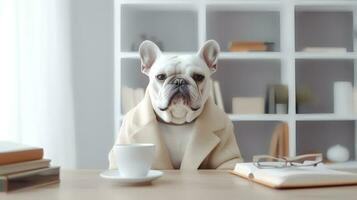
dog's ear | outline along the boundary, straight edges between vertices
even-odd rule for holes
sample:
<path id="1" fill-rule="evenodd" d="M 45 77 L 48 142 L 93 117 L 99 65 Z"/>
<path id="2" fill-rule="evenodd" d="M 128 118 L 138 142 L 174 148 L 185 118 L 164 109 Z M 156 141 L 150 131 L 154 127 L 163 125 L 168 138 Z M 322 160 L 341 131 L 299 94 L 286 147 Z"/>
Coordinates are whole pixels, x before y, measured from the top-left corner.
<path id="1" fill-rule="evenodd" d="M 143 73 L 148 75 L 150 69 L 156 60 L 161 54 L 161 52 L 159 48 L 156 44 L 151 41 L 147 40 L 145 40 L 140 44 L 139 51 L 141 62 L 141 70 Z"/>
<path id="2" fill-rule="evenodd" d="M 202 58 L 205 62 L 209 69 L 210 69 L 211 73 L 215 72 L 217 68 L 217 61 L 220 50 L 219 44 L 214 40 L 209 40 L 205 42 L 198 52 L 198 56 Z"/>

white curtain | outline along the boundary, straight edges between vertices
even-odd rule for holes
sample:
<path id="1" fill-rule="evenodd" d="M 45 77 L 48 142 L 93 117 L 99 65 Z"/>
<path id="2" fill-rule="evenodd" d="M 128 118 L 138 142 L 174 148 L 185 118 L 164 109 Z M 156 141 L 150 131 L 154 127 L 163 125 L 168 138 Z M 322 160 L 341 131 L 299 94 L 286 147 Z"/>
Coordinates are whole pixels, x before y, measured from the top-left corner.
<path id="1" fill-rule="evenodd" d="M 9 140 L 18 140 L 18 132 L 17 125 L 18 116 L 17 107 L 18 109 L 17 92 L 18 85 L 17 81 L 16 54 L 16 22 L 15 3 L 10 0 L 0 0 L 0 139 Z"/>
<path id="2" fill-rule="evenodd" d="M 45 152 L 45 157 L 51 159 L 54 165 L 59 165 L 65 168 L 75 168 L 76 164 L 74 109 L 72 82 L 70 20 L 70 0 L 0 0 L 0 32 L 5 30 L 5 34 L 0 33 L 0 63 L 1 68 L 0 75 L 0 110 L 0 132 L 0 140 L 11 140 L 31 145 L 43 147 Z"/>

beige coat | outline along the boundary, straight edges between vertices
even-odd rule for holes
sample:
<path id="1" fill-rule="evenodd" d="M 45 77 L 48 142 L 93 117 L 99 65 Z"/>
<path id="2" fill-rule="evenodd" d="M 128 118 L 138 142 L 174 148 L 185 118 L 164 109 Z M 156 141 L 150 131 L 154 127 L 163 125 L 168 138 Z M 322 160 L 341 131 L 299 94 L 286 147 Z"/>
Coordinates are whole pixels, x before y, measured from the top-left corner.
<path id="1" fill-rule="evenodd" d="M 196 120 L 194 126 L 194 131 L 186 148 L 180 169 L 188 170 L 205 169 L 230 169 L 234 168 L 235 163 L 242 161 L 240 152 L 234 135 L 232 123 L 224 112 L 214 104 L 213 100 L 209 99 L 206 103 L 201 115 Z M 156 145 L 155 156 L 152 169 L 173 169 L 168 150 L 159 129 L 157 120 L 148 94 L 147 92 L 144 98 L 135 108 L 128 112 L 124 118 L 116 144 L 145 143 L 152 143 Z M 109 168 L 113 169 L 117 168 L 116 159 L 113 150 L 109 154 Z"/>

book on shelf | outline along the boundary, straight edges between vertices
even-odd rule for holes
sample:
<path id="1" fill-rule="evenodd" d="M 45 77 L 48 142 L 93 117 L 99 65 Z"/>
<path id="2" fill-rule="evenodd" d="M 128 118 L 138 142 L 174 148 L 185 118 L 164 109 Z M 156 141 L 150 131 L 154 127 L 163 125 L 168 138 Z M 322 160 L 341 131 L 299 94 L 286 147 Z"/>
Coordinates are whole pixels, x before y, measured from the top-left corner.
<path id="1" fill-rule="evenodd" d="M 0 144 L 0 192 L 6 192 L 30 187 L 43 185 L 51 183 L 59 182 L 59 167 L 50 167 L 50 159 L 43 159 L 43 149 L 41 148 L 28 146 L 26 145 L 9 142 L 1 141 Z"/>
<path id="2" fill-rule="evenodd" d="M 269 187 L 278 189 L 297 188 L 317 187 L 328 186 L 333 186 L 350 185 L 357 184 L 357 173 L 334 170 L 327 168 L 324 164 L 320 164 L 315 167 L 311 166 L 305 167 L 272 168 L 266 168 L 262 169 L 258 168 L 252 163 L 237 163 L 232 173 L 241 177 L 249 180 Z"/>
<path id="3" fill-rule="evenodd" d="M 277 112 L 280 114 L 287 114 L 288 98 L 288 88 L 286 85 L 280 84 L 272 84 L 274 85 L 269 85 L 267 90 L 266 105 L 266 113 L 271 114 L 276 114 Z M 277 110 L 277 106 L 278 104 L 279 108 Z"/>
<path id="4" fill-rule="evenodd" d="M 43 148 L 33 147 L 26 145 L 10 142 L 4 141 L 0 141 L 0 165 L 10 164 L 15 163 L 34 160 L 38 160 L 43 158 Z"/>
<path id="5" fill-rule="evenodd" d="M 233 97 L 232 100 L 232 113 L 235 114 L 264 114 L 264 98 L 262 97 Z"/>
<path id="6" fill-rule="evenodd" d="M 236 52 L 241 52 L 258 51 L 273 51 L 274 45 L 274 43 L 273 42 L 255 41 L 233 41 L 229 43 L 228 47 L 229 51 Z"/>
<path id="7" fill-rule="evenodd" d="M 215 98 L 213 98 L 217 101 L 216 102 L 215 101 L 216 105 L 224 111 L 224 107 L 223 98 L 221 91 L 221 89 L 220 85 L 218 81 L 213 81 L 214 92 Z"/>
<path id="8" fill-rule="evenodd" d="M 271 114 L 275 114 L 275 88 L 271 86 L 269 86 L 268 89 L 267 100 L 266 104 L 267 106 L 266 113 Z"/>
<path id="9" fill-rule="evenodd" d="M 356 86 L 353 90 L 353 110 L 354 114 L 357 114 L 357 90 Z"/>
<path id="10" fill-rule="evenodd" d="M 8 192 L 21 189 L 36 187 L 42 186 L 55 183 L 58 183 L 60 179 L 60 168 L 58 167 L 50 167 L 48 168 L 44 168 L 40 169 L 21 172 L 19 173 L 11 174 L 0 176 L 0 192 Z"/>
<path id="11" fill-rule="evenodd" d="M 302 49 L 302 52 L 318 52 L 329 53 L 327 52 L 336 53 L 343 53 L 347 52 L 347 49 L 342 47 L 306 47 Z"/>
<path id="12" fill-rule="evenodd" d="M 136 106 L 144 97 L 145 92 L 144 89 L 145 88 L 132 88 L 124 86 L 123 88 L 122 86 L 122 113 L 125 114 L 130 110 Z"/>

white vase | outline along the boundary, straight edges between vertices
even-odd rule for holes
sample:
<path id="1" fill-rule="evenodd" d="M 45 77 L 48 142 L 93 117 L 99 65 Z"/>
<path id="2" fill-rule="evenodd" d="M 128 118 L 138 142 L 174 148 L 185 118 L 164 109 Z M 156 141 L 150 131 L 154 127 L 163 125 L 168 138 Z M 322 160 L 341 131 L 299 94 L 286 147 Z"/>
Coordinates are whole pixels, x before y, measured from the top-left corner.
<path id="1" fill-rule="evenodd" d="M 345 147 L 344 146 L 337 144 L 339 145 L 335 145 L 329 148 L 327 152 L 327 156 L 328 160 L 332 161 L 333 162 L 345 162 L 349 160 L 349 155 L 350 157 L 349 150 Z"/>
<path id="2" fill-rule="evenodd" d="M 352 91 L 353 91 L 351 82 L 341 81 L 339 81 L 334 83 L 334 113 L 338 114 L 342 114 L 344 115 L 353 113 L 353 102 Z"/>

